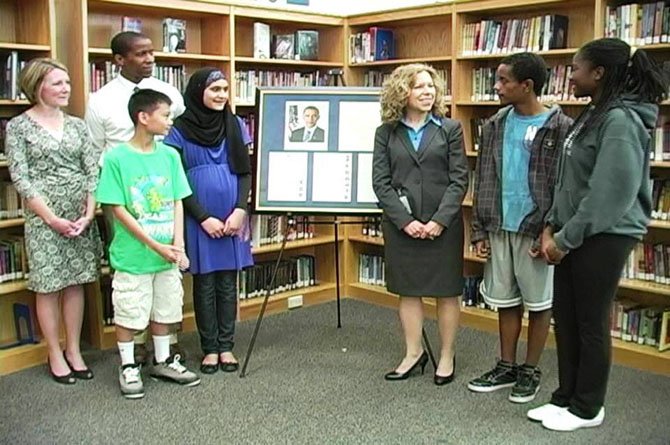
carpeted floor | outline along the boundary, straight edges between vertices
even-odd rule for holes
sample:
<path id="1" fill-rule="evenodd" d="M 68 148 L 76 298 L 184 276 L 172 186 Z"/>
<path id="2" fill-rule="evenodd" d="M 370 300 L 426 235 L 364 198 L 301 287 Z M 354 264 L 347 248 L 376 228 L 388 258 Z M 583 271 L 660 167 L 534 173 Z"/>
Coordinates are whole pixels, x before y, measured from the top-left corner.
<path id="1" fill-rule="evenodd" d="M 609 444 L 670 444 L 670 379 L 617 366 L 613 367 L 603 427 L 571 433 L 553 433 L 525 419 L 526 409 L 547 401 L 557 379 L 555 350 L 548 350 L 542 358 L 543 387 L 535 402 L 524 406 L 508 403 L 506 390 L 490 394 L 473 394 L 466 389 L 467 380 L 490 368 L 495 362 L 497 338 L 491 334 L 463 328 L 458 338 L 457 377 L 452 384 L 438 388 L 432 384 L 432 371 L 403 382 L 384 382 L 383 373 L 395 366 L 403 354 L 397 312 L 353 300 L 342 301 L 343 328 L 337 330 L 334 302 L 265 318 L 246 378 L 220 373 L 204 377 L 200 387 L 184 388 L 145 379 L 146 398 L 132 401 L 120 396 L 117 380 L 116 351 L 91 351 L 84 356 L 96 374 L 95 380 L 66 387 L 50 381 L 44 366 L 0 378 L 0 444 L 186 443 L 240 444 L 244 443 L 291 444 L 337 443 L 412 444 Z M 236 355 L 242 361 L 255 323 L 249 321 L 238 325 Z M 196 334 L 187 334 L 182 341 L 190 353 L 189 363 L 196 368 L 199 358 Z M 434 347 L 438 346 L 435 322 L 426 325 Z"/>

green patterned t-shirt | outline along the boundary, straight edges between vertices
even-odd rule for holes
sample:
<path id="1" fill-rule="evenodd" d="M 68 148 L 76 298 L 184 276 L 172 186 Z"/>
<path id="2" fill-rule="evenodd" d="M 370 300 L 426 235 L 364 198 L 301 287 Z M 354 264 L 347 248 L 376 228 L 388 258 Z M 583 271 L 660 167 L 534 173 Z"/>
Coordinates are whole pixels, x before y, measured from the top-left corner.
<path id="1" fill-rule="evenodd" d="M 152 152 L 142 152 L 127 144 L 121 144 L 105 154 L 104 160 L 96 195 L 97 201 L 103 204 L 122 205 L 135 218 L 150 237 L 163 244 L 172 244 L 174 237 L 174 202 L 190 195 L 191 191 L 178 154 L 175 150 L 157 141 Z M 110 248 L 110 259 L 112 267 L 117 270 L 134 274 L 153 273 L 169 269 L 174 266 L 149 247 L 134 237 L 132 233 L 115 218 L 114 223 L 114 235 Z"/>

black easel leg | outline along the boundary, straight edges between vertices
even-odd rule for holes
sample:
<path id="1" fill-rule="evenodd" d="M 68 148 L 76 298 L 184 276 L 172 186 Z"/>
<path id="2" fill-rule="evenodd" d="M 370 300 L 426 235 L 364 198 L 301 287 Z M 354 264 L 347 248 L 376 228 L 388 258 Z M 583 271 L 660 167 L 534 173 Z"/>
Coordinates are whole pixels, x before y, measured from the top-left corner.
<path id="1" fill-rule="evenodd" d="M 264 299 L 255 327 L 247 352 L 244 362 L 239 375 L 243 379 L 246 375 L 246 371 L 250 357 L 252 353 L 255 343 L 270 295 L 270 291 L 274 286 L 278 270 L 285 248 L 290 224 L 289 223 L 289 218 L 287 215 L 286 220 L 286 227 L 282 242 L 271 276 L 271 278 L 265 290 L 265 294 Z"/>
<path id="2" fill-rule="evenodd" d="M 333 222 L 334 229 L 335 259 L 335 270 L 336 288 L 337 310 L 337 328 L 341 328 L 341 308 L 340 303 L 341 299 L 340 286 L 340 270 L 339 247 L 339 222 L 335 215 Z"/>
<path id="3" fill-rule="evenodd" d="M 435 370 L 437 370 L 437 363 L 435 358 L 431 347 L 429 341 L 427 334 L 424 328 L 422 328 L 422 334 L 425 345 L 432 363 Z"/>

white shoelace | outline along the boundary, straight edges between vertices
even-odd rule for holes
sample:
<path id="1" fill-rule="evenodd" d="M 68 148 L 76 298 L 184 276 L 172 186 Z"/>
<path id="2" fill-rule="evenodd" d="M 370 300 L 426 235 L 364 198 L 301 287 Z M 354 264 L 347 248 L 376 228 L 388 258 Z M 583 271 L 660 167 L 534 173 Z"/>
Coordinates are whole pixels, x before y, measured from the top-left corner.
<path id="1" fill-rule="evenodd" d="M 172 362 L 168 364 L 168 367 L 174 370 L 179 373 L 184 373 L 187 369 L 180 363 L 181 357 L 179 354 L 175 354 L 175 355 Z"/>
<path id="2" fill-rule="evenodd" d="M 137 383 L 139 380 L 140 371 L 139 368 L 135 367 L 129 367 L 125 369 L 124 369 L 122 373 L 126 382 L 129 383 Z"/>

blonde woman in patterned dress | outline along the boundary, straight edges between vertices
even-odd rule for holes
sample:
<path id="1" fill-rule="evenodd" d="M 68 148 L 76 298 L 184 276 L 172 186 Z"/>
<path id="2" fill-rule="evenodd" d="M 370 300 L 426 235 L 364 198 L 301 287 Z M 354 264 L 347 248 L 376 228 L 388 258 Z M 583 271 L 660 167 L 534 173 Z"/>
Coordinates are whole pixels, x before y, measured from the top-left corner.
<path id="1" fill-rule="evenodd" d="M 57 383 L 72 384 L 78 379 L 92 379 L 93 375 L 81 357 L 79 342 L 84 310 L 84 295 L 83 284 L 95 281 L 98 275 L 101 244 L 97 228 L 94 222 L 95 202 L 93 196 L 97 181 L 99 153 L 93 148 L 83 121 L 64 113 L 61 108 L 68 105 L 71 87 L 67 69 L 55 60 L 41 58 L 32 60 L 20 73 L 19 81 L 21 89 L 32 105 L 30 109 L 12 119 L 7 126 L 6 145 L 11 177 L 25 204 L 25 237 L 30 274 L 28 288 L 36 293 L 37 318 L 48 347 L 49 372 Z M 66 349 L 62 352 L 59 342 L 59 296 L 62 296 L 62 308 L 66 337 Z"/>

